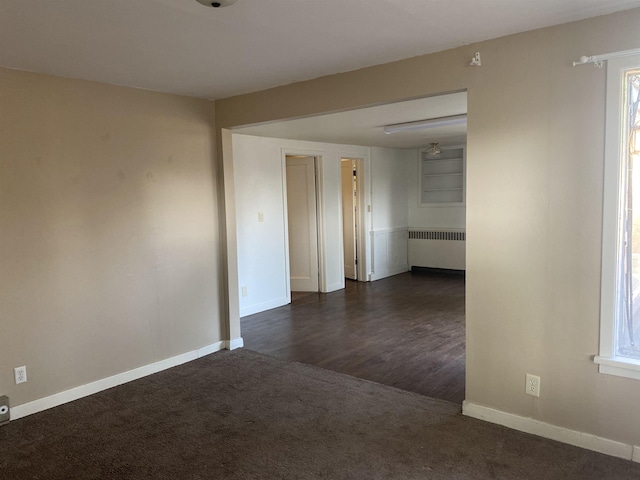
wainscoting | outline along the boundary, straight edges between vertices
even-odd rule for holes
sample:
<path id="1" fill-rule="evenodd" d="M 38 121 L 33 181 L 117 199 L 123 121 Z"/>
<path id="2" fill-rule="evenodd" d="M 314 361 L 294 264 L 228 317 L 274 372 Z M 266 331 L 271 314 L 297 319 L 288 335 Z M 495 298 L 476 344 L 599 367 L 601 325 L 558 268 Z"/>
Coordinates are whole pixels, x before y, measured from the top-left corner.
<path id="1" fill-rule="evenodd" d="M 408 236 L 408 227 L 399 227 L 397 228 L 373 230 L 371 233 L 373 253 L 371 280 L 376 280 L 409 271 L 407 244 Z"/>

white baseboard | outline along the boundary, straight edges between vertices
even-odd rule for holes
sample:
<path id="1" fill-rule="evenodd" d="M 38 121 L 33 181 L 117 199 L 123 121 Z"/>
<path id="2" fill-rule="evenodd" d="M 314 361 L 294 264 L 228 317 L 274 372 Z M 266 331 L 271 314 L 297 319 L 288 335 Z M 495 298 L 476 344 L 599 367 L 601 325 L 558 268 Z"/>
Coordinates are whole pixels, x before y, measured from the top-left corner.
<path id="1" fill-rule="evenodd" d="M 215 353 L 223 349 L 228 349 L 227 346 L 228 341 L 224 340 L 226 341 L 221 341 L 201 348 L 195 351 L 198 353 L 196 359 L 210 354 Z M 177 357 L 172 357 L 175 358 Z"/>
<path id="2" fill-rule="evenodd" d="M 323 293 L 330 293 L 336 291 L 341 290 L 345 288 L 344 280 L 341 282 L 339 282 L 328 285 L 326 289 Z"/>
<path id="3" fill-rule="evenodd" d="M 406 264 L 380 271 L 375 271 L 370 274 L 370 281 L 374 281 L 378 280 L 403 273 L 409 271 L 409 265 Z"/>
<path id="4" fill-rule="evenodd" d="M 250 305 L 245 307 L 241 307 L 239 314 L 241 318 L 250 315 L 258 313 L 275 308 L 288 304 L 292 301 L 287 297 L 283 297 L 273 300 L 254 305 Z"/>
<path id="5" fill-rule="evenodd" d="M 244 347 L 244 342 L 242 337 L 239 337 L 234 339 L 225 341 L 225 349 L 229 350 L 233 350 Z"/>
<path id="6" fill-rule="evenodd" d="M 467 416 L 497 424 L 510 428 L 579 447 L 620 458 L 640 462 L 640 447 L 631 445 L 594 435 L 565 428 L 539 421 L 535 419 L 512 414 L 464 401 L 463 406 L 463 414 Z"/>
<path id="7" fill-rule="evenodd" d="M 220 341 L 202 348 L 118 374 L 52 395 L 10 408 L 11 421 L 33 414 L 94 394 L 99 392 L 185 363 L 224 349 L 233 349 L 243 347 L 243 341 L 241 337 L 230 341 Z"/>

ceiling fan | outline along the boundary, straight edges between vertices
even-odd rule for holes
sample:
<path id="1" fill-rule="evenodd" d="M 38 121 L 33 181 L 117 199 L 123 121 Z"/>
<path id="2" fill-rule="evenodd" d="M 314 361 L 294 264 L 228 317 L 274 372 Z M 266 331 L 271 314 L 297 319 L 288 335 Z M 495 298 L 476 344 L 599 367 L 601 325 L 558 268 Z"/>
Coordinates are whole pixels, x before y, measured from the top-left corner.
<path id="1" fill-rule="evenodd" d="M 432 142 L 431 144 L 430 142 L 430 147 L 425 150 L 424 152 L 427 156 L 434 157 L 438 156 L 442 153 L 442 149 L 438 146 L 438 142 Z"/>

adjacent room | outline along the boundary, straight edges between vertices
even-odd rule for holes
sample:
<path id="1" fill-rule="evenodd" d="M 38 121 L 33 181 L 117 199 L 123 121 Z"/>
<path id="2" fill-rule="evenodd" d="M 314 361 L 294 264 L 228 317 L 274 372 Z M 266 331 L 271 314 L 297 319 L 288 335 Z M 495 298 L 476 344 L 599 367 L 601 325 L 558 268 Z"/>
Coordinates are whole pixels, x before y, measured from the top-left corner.
<path id="1" fill-rule="evenodd" d="M 462 404 L 464 397 L 464 371 L 465 165 L 467 94 L 460 92 L 339 113 L 233 129 L 233 137 L 241 317 L 245 347 L 291 360 L 300 361 Z M 375 307 L 380 319 L 370 313 L 355 324 L 358 310 L 372 312 L 374 308 L 368 296 L 386 300 Z M 332 309 L 334 302 L 358 304 L 347 310 Z M 383 285 L 369 286 L 361 283 L 388 279 Z M 397 308 L 401 297 L 407 311 Z M 355 329 L 359 335 L 343 335 Z M 293 302 L 292 306 L 271 310 Z"/>
<path id="2" fill-rule="evenodd" d="M 0 0 L 0 479 L 179 478 L 478 478 L 637 479 L 640 475 L 640 323 L 636 315 L 639 267 L 634 216 L 634 160 L 638 160 L 640 120 L 640 0 L 474 1 L 371 0 L 304 2 L 297 0 L 113 0 L 108 2 Z M 464 115 L 466 140 L 422 135 L 431 129 L 383 133 L 401 125 L 459 119 Z M 281 325 L 262 332 L 246 323 L 250 317 L 295 308 L 296 322 L 311 325 L 304 333 Z M 412 266 L 464 271 L 464 284 L 416 284 Z M 464 317 L 463 332 L 427 331 L 426 311 L 445 321 Z M 359 139 L 369 131 L 398 143 L 404 134 L 421 136 L 414 144 L 383 144 Z M 444 364 L 462 368 L 465 383 L 437 382 Z M 461 110 L 427 111 L 424 103 L 460 99 Z M 398 107 L 393 117 L 375 119 L 375 112 Z M 280 327 L 282 346 L 269 339 Z M 340 135 L 320 137 L 330 127 Z"/>

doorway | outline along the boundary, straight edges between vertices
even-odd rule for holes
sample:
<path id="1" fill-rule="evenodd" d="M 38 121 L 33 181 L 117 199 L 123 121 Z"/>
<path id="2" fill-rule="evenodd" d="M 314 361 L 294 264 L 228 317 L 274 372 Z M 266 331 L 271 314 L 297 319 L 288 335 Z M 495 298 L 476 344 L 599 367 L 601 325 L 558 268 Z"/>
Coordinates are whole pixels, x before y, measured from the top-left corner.
<path id="1" fill-rule="evenodd" d="M 343 231 L 344 275 L 346 279 L 358 280 L 358 220 L 357 222 L 359 206 L 357 199 L 358 194 L 357 183 L 358 172 L 357 171 L 357 161 L 353 159 L 341 158 L 342 206 Z"/>
<path id="2" fill-rule="evenodd" d="M 318 238 L 317 205 L 316 170 L 316 158 L 311 156 L 286 155 L 286 184 L 288 235 L 289 263 L 290 290 L 294 292 L 319 292 Z"/>
<path id="3" fill-rule="evenodd" d="M 404 279 L 419 282 L 421 277 L 400 271 L 406 266 L 401 260 L 408 257 L 409 241 L 430 249 L 437 243 L 446 243 L 451 232 L 464 234 L 465 203 L 424 202 L 424 190 L 459 186 L 433 185 L 435 176 L 464 176 L 464 173 L 441 170 L 421 175 L 422 164 L 427 160 L 438 166 L 444 163 L 441 158 L 425 158 L 426 141 L 441 147 L 465 144 L 466 125 L 403 131 L 386 136 L 381 126 L 464 114 L 466 110 L 466 92 L 452 94 L 366 108 L 360 111 L 345 112 L 248 127 L 240 129 L 245 144 L 237 146 L 243 173 L 249 172 L 249 162 L 259 166 L 263 175 L 275 172 L 277 161 L 282 168 L 286 156 L 310 156 L 317 161 L 317 250 L 319 254 L 320 290 L 332 296 L 310 295 L 297 305 L 307 305 L 316 300 L 321 308 L 331 298 L 342 300 L 342 294 L 357 293 L 344 302 L 360 301 L 363 292 L 388 292 L 390 282 Z M 305 326 L 317 344 L 296 343 L 285 347 L 303 354 L 326 351 L 327 336 L 317 336 L 317 330 L 306 315 L 293 311 L 287 324 L 293 329 L 286 338 L 278 337 L 278 328 L 273 331 L 279 341 L 299 341 Z M 287 199 L 283 199 L 275 182 L 256 182 L 237 185 L 240 199 L 257 197 L 256 188 L 264 199 L 278 196 L 283 201 L 282 209 L 287 210 Z M 279 277 L 260 274 L 271 287 L 279 279 L 291 284 L 291 289 L 280 280 L 281 291 L 295 290 L 296 274 L 283 262 L 284 269 L 278 271 Z M 461 351 L 455 362 L 455 382 L 445 374 L 441 375 L 442 384 L 464 385 L 464 342 L 454 346 Z M 407 324 L 417 321 L 424 326 L 433 320 L 425 315 L 442 313 L 440 302 L 430 306 L 417 306 Z M 302 244 L 286 231 L 287 219 L 285 214 L 283 227 L 268 239 L 278 240 L 282 252 L 289 254 L 287 240 L 291 245 Z M 464 312 L 464 277 L 455 277 L 456 300 L 450 302 L 455 310 Z M 404 362 L 394 372 L 375 361 L 379 348 L 371 353 L 379 377 L 387 375 L 395 378 L 408 363 Z M 358 310 L 362 315 L 362 328 L 375 330 L 375 316 L 367 315 L 370 311 L 364 303 Z M 441 359 L 436 356 L 422 361 L 435 373 L 443 373 Z M 249 257 L 264 248 L 258 244 L 248 244 L 240 251 Z M 411 287 L 405 303 L 420 300 L 421 287 Z M 398 323 L 397 300 L 389 304 L 389 321 Z M 456 337 L 464 339 L 464 318 L 462 313 L 457 324 Z M 435 276 L 430 280 L 448 282 L 447 277 L 437 272 L 418 272 Z M 419 341 L 438 340 L 438 333 L 429 330 Z M 318 321 L 327 323 L 330 316 L 319 307 Z M 247 215 L 242 220 L 248 231 L 255 215 Z M 353 189 L 353 159 L 356 159 L 355 196 Z M 261 329 L 265 342 L 276 342 Z M 317 359 L 318 365 L 327 366 L 327 357 Z M 343 204 L 343 198 L 354 199 L 355 205 Z M 353 309 L 345 316 L 345 322 L 352 321 Z M 257 312 L 271 318 L 266 307 Z M 333 326 L 338 332 L 351 323 Z M 305 322 L 292 322 L 293 317 L 304 318 Z M 346 347 L 356 350 L 363 348 L 361 344 Z M 262 168 L 268 159 L 271 169 Z M 415 264 L 428 269 L 430 265 Z M 297 361 L 311 360 L 299 357 Z M 356 277 L 357 281 L 344 280 Z"/>

